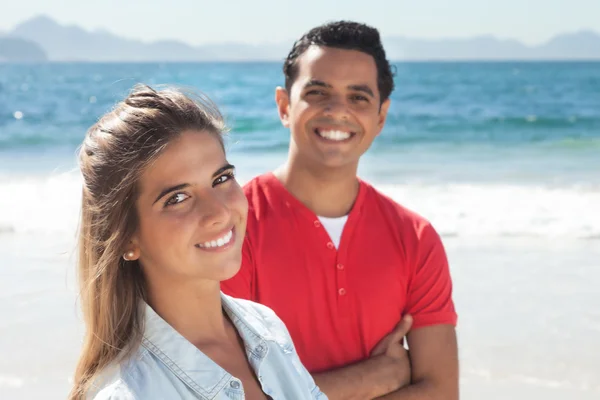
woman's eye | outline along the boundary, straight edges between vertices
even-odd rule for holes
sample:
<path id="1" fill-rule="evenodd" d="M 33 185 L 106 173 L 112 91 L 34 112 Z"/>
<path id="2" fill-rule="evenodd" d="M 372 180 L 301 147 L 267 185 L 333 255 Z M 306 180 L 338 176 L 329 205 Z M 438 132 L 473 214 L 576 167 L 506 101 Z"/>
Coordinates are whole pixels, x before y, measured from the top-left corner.
<path id="1" fill-rule="evenodd" d="M 177 193 L 172 196 L 165 202 L 165 206 L 170 206 L 178 204 L 186 200 L 189 196 L 183 193 Z"/>
<path id="2" fill-rule="evenodd" d="M 213 187 L 220 184 L 225 183 L 225 182 L 235 178 L 233 172 L 229 172 L 222 175 L 215 179 L 215 180 L 213 183 Z"/>

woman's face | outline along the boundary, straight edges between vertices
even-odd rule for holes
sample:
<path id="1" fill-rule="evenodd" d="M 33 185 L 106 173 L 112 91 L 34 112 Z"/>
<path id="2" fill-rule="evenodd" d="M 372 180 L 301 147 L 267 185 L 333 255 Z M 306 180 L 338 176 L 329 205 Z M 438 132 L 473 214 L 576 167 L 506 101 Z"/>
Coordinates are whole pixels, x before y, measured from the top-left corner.
<path id="1" fill-rule="evenodd" d="M 158 158 L 141 175 L 136 206 L 139 224 L 130 246 L 139 261 L 148 280 L 175 279 L 198 279 L 220 281 L 228 279 L 235 275 L 240 268 L 242 247 L 245 234 L 248 206 L 245 195 L 234 177 L 234 167 L 228 163 L 220 141 L 214 133 L 199 131 L 186 131 L 168 145 Z"/>

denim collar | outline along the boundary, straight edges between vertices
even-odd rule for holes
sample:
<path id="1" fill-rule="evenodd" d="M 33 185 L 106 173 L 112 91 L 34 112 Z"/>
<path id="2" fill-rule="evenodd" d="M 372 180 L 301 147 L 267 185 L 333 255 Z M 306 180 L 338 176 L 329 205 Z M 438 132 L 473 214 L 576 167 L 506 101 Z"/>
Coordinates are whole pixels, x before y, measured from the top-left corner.
<path id="1" fill-rule="evenodd" d="M 142 340 L 142 346 L 154 355 L 171 371 L 202 398 L 211 399 L 224 388 L 233 377 L 226 371 L 198 349 L 165 321 L 147 304 L 143 302 L 144 312 L 144 332 Z M 249 351 L 260 357 L 265 357 L 267 349 L 266 341 L 276 342 L 285 349 L 290 345 L 284 335 L 278 335 L 273 333 L 265 322 L 265 316 L 260 315 L 248 307 L 241 307 L 233 298 L 221 293 L 222 307 L 230 318 L 243 341 L 247 352 Z M 253 365 L 256 369 L 259 365 Z"/>

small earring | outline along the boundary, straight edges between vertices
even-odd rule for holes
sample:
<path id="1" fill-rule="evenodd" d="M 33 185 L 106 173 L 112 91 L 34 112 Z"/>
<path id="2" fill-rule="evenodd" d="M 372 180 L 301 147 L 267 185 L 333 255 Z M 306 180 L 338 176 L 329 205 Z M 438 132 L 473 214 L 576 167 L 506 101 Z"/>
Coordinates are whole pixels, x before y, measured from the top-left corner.
<path id="1" fill-rule="evenodd" d="M 135 255 L 135 252 L 132 250 L 130 250 L 123 255 L 123 259 L 127 261 L 131 261 Z"/>

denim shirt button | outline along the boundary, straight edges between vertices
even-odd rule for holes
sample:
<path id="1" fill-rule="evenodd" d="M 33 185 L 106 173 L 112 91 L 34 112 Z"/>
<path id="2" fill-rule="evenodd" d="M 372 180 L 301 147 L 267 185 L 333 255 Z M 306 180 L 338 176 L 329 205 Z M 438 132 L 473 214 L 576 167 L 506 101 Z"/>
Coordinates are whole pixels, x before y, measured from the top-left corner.
<path id="1" fill-rule="evenodd" d="M 233 389 L 239 389 L 240 387 L 240 383 L 237 381 L 232 381 L 231 380 L 230 385 Z"/>

